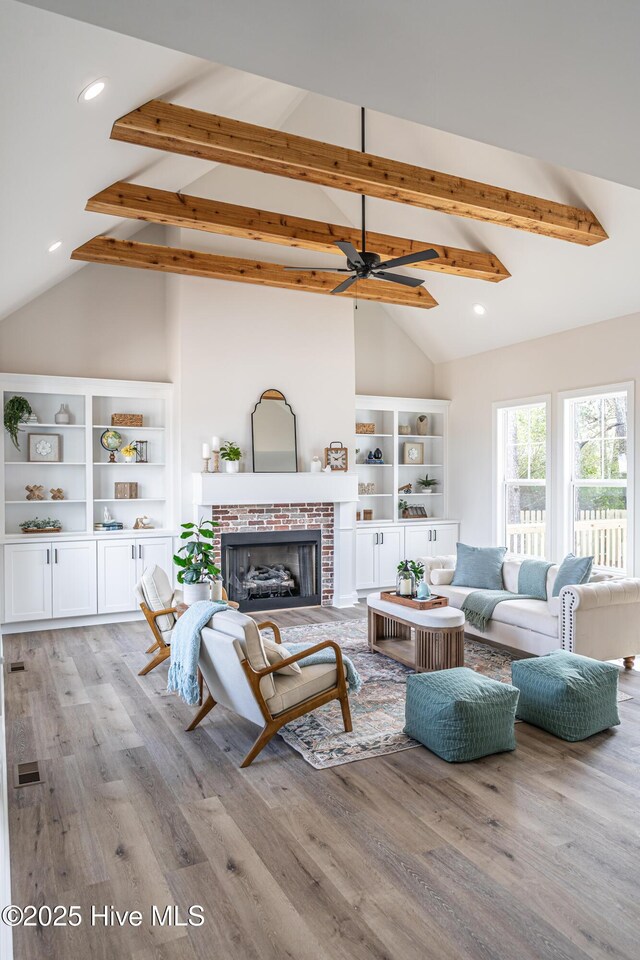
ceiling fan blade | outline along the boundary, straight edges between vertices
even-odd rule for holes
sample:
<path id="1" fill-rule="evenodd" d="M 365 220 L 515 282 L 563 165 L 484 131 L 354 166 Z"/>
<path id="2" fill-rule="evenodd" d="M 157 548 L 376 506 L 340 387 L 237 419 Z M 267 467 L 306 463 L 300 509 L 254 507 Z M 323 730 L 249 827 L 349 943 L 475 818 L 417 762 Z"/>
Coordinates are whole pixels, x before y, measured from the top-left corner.
<path id="1" fill-rule="evenodd" d="M 419 252 L 390 260 L 379 264 L 380 268 L 386 269 L 392 267 L 397 267 L 414 263 L 438 258 L 439 254 L 433 249 L 428 249 Z"/>
<path id="2" fill-rule="evenodd" d="M 343 281 L 338 287 L 334 288 L 331 292 L 333 294 L 341 293 L 349 289 L 351 285 L 357 281 L 358 277 L 356 276 L 352 276 Z"/>
<path id="3" fill-rule="evenodd" d="M 398 283 L 412 287 L 417 287 L 423 284 L 424 280 L 418 278 L 382 271 L 376 271 L 372 274 L 374 278 Z"/>
<path id="4" fill-rule="evenodd" d="M 351 263 L 361 266 L 365 265 L 361 256 L 352 243 L 347 241 L 336 241 L 336 246 L 341 250 Z"/>
<path id="5" fill-rule="evenodd" d="M 284 266 L 284 269 L 289 271 L 320 272 L 343 273 L 351 273 L 352 271 L 347 268 L 328 267 L 306 266 Z"/>

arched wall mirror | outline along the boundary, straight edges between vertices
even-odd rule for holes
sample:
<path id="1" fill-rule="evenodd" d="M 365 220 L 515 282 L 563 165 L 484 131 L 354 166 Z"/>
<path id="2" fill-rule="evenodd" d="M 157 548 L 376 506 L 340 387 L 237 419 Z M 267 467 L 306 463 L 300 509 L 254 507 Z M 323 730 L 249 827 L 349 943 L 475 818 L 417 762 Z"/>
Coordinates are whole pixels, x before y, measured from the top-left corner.
<path id="1" fill-rule="evenodd" d="M 252 413 L 253 470 L 258 473 L 297 472 L 297 451 L 296 418 L 284 395 L 278 390 L 270 389 L 263 392 Z"/>

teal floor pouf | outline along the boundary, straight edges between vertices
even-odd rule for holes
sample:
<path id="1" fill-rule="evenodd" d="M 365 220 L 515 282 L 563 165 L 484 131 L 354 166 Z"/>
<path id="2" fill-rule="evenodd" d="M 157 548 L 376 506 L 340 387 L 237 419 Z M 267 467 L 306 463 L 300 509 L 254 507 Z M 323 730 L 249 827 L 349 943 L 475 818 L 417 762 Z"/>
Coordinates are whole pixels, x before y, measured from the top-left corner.
<path id="1" fill-rule="evenodd" d="M 560 650 L 546 656 L 514 661 L 512 665 L 512 682 L 520 691 L 518 717 L 567 741 L 579 741 L 620 723 L 617 700 L 619 670 L 612 664 Z"/>
<path id="2" fill-rule="evenodd" d="M 430 673 L 411 674 L 407 678 L 407 688 L 404 732 L 444 759 L 450 762 L 462 762 L 501 752 L 514 750 L 516 746 L 514 727 L 519 692 L 515 687 L 486 677 L 468 668 L 461 667 Z"/>

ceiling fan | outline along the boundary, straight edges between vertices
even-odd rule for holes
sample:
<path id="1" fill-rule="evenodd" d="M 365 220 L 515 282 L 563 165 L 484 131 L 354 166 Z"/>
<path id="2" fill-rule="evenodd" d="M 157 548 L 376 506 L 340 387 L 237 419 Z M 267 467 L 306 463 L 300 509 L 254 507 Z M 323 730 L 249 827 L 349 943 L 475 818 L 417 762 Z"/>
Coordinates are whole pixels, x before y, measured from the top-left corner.
<path id="1" fill-rule="evenodd" d="M 433 248 L 385 261 L 377 254 L 366 250 L 366 198 L 363 193 L 361 200 L 361 248 L 360 252 L 350 241 L 336 241 L 335 245 L 343 252 L 347 259 L 347 266 L 342 268 L 328 267 L 309 267 L 287 266 L 284 270 L 342 273 L 351 275 L 331 291 L 332 295 L 344 292 L 360 279 L 377 279 L 397 283 L 411 287 L 417 287 L 423 284 L 425 280 L 401 274 L 396 274 L 388 271 L 394 268 L 437 258 L 439 255 Z M 365 153 L 365 108 L 361 107 L 361 150 Z"/>

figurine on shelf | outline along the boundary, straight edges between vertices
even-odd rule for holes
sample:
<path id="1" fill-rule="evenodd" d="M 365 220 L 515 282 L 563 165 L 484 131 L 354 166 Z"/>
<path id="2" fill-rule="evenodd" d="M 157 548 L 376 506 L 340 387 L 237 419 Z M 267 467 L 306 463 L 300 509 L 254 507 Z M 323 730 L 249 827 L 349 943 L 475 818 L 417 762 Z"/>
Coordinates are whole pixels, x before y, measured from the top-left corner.
<path id="1" fill-rule="evenodd" d="M 65 499 L 63 489 L 61 488 L 51 488 L 50 491 L 52 500 L 58 500 L 60 501 Z"/>
<path id="2" fill-rule="evenodd" d="M 139 530 L 145 530 L 154 529 L 149 517 L 145 515 L 136 519 L 133 529 Z"/>
<path id="3" fill-rule="evenodd" d="M 112 518 L 110 514 L 110 512 L 107 506 L 105 506 L 103 510 L 103 522 L 106 524 L 112 522 Z"/>
<path id="4" fill-rule="evenodd" d="M 41 501 L 45 499 L 44 492 L 44 485 L 26 485 L 25 488 L 27 490 L 27 494 L 26 499 L 29 501 Z"/>

